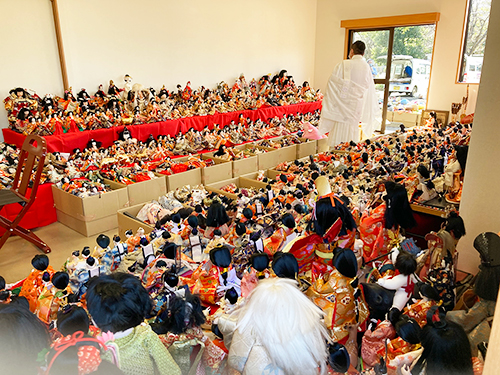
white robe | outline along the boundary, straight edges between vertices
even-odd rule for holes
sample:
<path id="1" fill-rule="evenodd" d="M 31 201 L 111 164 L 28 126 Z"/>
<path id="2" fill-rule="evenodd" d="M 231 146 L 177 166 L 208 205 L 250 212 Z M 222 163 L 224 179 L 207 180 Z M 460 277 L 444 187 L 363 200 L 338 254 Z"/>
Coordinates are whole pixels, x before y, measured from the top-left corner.
<path id="1" fill-rule="evenodd" d="M 373 77 L 369 65 L 361 55 L 355 55 L 349 60 L 344 60 L 336 66 L 328 82 L 321 115 L 319 127 L 321 134 L 329 133 L 329 143 L 331 147 L 342 142 L 360 141 L 359 126 L 360 121 L 365 137 L 372 137 L 374 131 L 381 123 L 380 111 L 378 104 Z"/>

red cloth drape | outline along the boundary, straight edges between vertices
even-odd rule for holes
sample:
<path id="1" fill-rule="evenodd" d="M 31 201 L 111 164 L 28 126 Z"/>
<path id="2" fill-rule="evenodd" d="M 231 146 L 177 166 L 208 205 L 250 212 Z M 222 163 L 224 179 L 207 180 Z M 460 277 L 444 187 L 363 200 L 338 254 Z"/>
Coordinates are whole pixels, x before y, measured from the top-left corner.
<path id="1" fill-rule="evenodd" d="M 211 129 L 216 124 L 223 126 L 229 125 L 233 120 L 237 122 L 240 114 L 243 114 L 245 118 L 248 117 L 253 121 L 260 119 L 267 122 L 270 119 L 276 116 L 282 117 L 284 115 L 313 112 L 321 108 L 321 101 L 306 103 L 275 107 L 266 107 L 255 110 L 249 110 L 202 116 L 197 116 L 161 122 L 127 126 L 133 137 L 144 142 L 151 134 L 155 137 L 161 134 L 169 134 L 173 136 L 180 132 L 185 133 L 191 128 L 201 130 L 207 127 Z M 69 131 L 68 133 L 57 135 L 45 136 L 49 152 L 73 152 L 75 148 L 83 149 L 91 139 L 101 142 L 103 147 L 108 147 L 112 145 L 114 141 L 118 139 L 118 134 L 123 131 L 124 126 L 112 127 L 114 128 L 85 131 Z M 25 136 L 10 129 L 2 129 L 5 143 L 13 144 L 20 148 L 25 138 Z"/>
<path id="2" fill-rule="evenodd" d="M 39 185 L 35 201 L 19 224 L 26 229 L 31 229 L 48 225 L 57 221 L 56 211 L 53 198 L 51 184 L 47 183 L 48 184 Z M 22 207 L 18 204 L 11 204 L 4 207 L 0 211 L 0 215 L 10 220 L 14 220 L 16 218 Z M 0 227 L 0 235 L 4 233 L 4 229 Z"/>

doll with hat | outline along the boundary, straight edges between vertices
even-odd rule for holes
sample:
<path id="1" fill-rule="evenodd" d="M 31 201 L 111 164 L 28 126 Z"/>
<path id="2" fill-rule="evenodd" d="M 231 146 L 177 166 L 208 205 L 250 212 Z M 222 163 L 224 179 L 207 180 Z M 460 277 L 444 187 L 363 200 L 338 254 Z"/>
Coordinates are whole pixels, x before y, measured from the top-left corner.
<path id="1" fill-rule="evenodd" d="M 311 271 L 316 274 L 314 277 L 328 271 L 325 269 L 333 257 L 333 252 L 336 247 L 353 248 L 356 230 L 356 225 L 349 209 L 339 197 L 332 193 L 329 181 L 325 176 L 318 176 L 315 181 L 318 195 L 308 228 L 306 235 L 298 237 L 287 244 L 283 251 L 292 253 L 297 259 L 301 273 Z"/>
<path id="2" fill-rule="evenodd" d="M 93 256 L 98 259 L 102 267 L 102 271 L 106 274 L 110 273 L 114 265 L 113 262 L 114 257 L 112 251 L 110 247 L 110 238 L 104 234 L 100 234 L 96 239 L 97 245 L 94 249 Z"/>

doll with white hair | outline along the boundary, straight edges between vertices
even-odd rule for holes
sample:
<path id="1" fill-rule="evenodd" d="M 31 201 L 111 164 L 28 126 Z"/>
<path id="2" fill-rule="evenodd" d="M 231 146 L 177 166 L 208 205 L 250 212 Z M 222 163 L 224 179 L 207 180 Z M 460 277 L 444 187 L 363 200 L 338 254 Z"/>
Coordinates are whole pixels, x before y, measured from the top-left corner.
<path id="1" fill-rule="evenodd" d="M 286 375 L 298 374 L 305 375 L 312 375 L 325 374 L 328 354 L 327 348 L 328 334 L 322 321 L 323 315 L 322 311 L 309 300 L 297 287 L 297 281 L 281 278 L 269 278 L 261 281 L 248 298 L 245 305 L 239 310 L 238 320 L 229 351 L 228 362 L 229 366 L 238 371 L 243 375 L 260 375 L 264 373 Z"/>

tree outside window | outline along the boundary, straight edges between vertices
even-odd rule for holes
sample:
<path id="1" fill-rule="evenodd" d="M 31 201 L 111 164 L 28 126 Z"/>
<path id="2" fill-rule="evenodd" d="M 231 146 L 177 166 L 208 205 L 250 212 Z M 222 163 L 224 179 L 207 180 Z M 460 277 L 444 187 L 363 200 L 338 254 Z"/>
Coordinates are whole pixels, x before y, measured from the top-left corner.
<path id="1" fill-rule="evenodd" d="M 468 12 L 466 20 L 464 39 L 458 82 L 463 83 L 479 83 L 480 79 L 488 27 L 491 4 L 491 0 L 469 0 Z"/>

